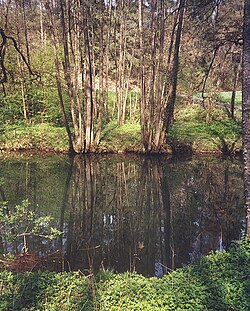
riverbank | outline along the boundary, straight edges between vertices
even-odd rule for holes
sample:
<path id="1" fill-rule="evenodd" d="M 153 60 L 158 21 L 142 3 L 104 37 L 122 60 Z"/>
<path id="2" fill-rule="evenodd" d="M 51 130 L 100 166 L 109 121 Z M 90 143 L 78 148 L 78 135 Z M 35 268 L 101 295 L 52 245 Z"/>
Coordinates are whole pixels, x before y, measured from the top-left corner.
<path id="1" fill-rule="evenodd" d="M 0 300 L 0 310 L 112 310 L 218 310 L 250 310 L 250 240 L 245 238 L 240 242 L 235 243 L 229 251 L 217 252 L 202 258 L 198 264 L 181 268 L 166 276 L 161 279 L 144 277 L 135 273 L 129 273 L 117 274 L 105 271 L 95 277 L 91 274 L 85 276 L 80 272 L 64 273 L 42 272 L 17 273 L 5 271 L 0 272 L 0 285 L 1 289 Z"/>
<path id="2" fill-rule="evenodd" d="M 209 112 L 198 104 L 193 103 L 176 107 L 175 120 L 168 135 L 168 144 L 164 146 L 163 152 L 168 153 L 182 153 L 187 154 L 216 153 L 231 154 L 240 152 L 242 147 L 241 132 L 241 123 L 239 117 L 235 120 L 229 119 L 224 110 L 215 108 Z M 18 124 L 6 125 L 0 129 L 0 150 L 15 151 L 30 150 L 51 151 L 64 153 L 68 153 L 68 141 L 65 128 L 56 126 L 48 123 L 43 123 L 39 124 Z M 99 153 L 119 153 L 128 152 L 143 153 L 143 147 L 141 143 L 141 133 L 140 124 L 128 122 L 122 125 L 118 126 L 116 122 L 112 121 L 105 126 L 102 132 L 100 144 L 94 148 L 94 152 Z"/>

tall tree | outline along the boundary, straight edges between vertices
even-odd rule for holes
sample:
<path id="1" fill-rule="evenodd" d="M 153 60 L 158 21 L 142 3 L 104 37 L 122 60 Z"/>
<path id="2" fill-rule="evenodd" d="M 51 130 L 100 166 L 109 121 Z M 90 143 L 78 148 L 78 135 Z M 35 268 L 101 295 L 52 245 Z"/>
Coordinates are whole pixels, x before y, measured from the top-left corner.
<path id="1" fill-rule="evenodd" d="M 243 123 L 243 147 L 244 169 L 244 183 L 245 199 L 245 203 L 247 214 L 247 234 L 250 238 L 250 34 L 250 0 L 244 0 L 244 18 L 243 41 L 244 39 L 243 48 L 243 83 L 242 88 L 243 96 L 242 109 L 243 113 L 242 117 Z"/>
<path id="2" fill-rule="evenodd" d="M 174 107 L 176 99 L 177 83 L 178 76 L 179 62 L 179 55 L 181 39 L 182 32 L 183 26 L 184 15 L 186 0 L 180 0 L 179 9 L 179 14 L 177 30 L 175 42 L 173 61 L 172 72 L 172 83 L 169 92 L 165 117 L 165 129 L 166 133 L 168 132 L 170 125 L 172 122 L 174 114 Z"/>

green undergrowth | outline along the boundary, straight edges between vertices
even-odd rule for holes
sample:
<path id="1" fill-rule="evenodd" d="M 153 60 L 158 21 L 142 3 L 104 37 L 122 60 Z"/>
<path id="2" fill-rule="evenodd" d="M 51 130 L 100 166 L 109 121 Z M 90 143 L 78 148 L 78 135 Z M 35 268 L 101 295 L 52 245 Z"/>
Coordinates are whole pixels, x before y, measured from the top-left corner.
<path id="1" fill-rule="evenodd" d="M 105 271 L 94 277 L 86 277 L 78 273 L 57 273 L 45 272 L 15 273 L 4 271 L 0 273 L 0 310 L 101 310 L 105 311 L 120 310 L 142 310 L 146 311 L 163 310 L 216 310 L 220 311 L 227 310 L 250 310 L 250 240 L 245 238 L 240 242 L 235 243 L 229 251 L 216 252 L 202 258 L 198 264 L 181 268 L 161 279 L 144 277 L 135 273 L 129 273 L 117 274 Z"/>
<path id="2" fill-rule="evenodd" d="M 25 125 L 24 124 L 18 125 L 8 125 L 1 129 L 0 134 L 0 149 L 13 150 L 29 150 L 33 149 L 40 150 L 52 150 L 60 152 L 68 150 L 68 142 L 65 128 L 53 126 L 47 123 L 41 123 L 43 124 Z"/>
<path id="3" fill-rule="evenodd" d="M 189 152 L 189 153 L 216 152 L 220 152 L 228 154 L 241 150 L 242 143 L 241 136 L 241 120 L 238 115 L 235 121 L 228 117 L 227 113 L 223 106 L 214 108 L 202 107 L 201 103 L 185 104 L 178 102 L 175 113 L 175 119 L 168 135 L 168 143 L 171 147 L 174 153 Z M 66 131 L 63 127 L 59 127 L 46 123 L 41 124 L 25 125 L 26 124 L 0 126 L 0 149 L 11 150 L 28 150 L 32 149 L 43 150 L 52 150 L 62 152 L 68 151 L 68 141 Z M 139 122 L 127 122 L 121 125 L 117 125 L 117 120 L 114 120 L 103 126 L 100 143 L 96 150 L 98 152 L 139 152 L 143 151 L 141 140 L 141 127 Z"/>
<path id="4" fill-rule="evenodd" d="M 177 107 L 175 115 L 175 121 L 172 126 L 168 138 L 168 142 L 175 153 L 188 151 L 197 153 L 202 152 L 215 152 L 232 153 L 241 149 L 242 144 L 241 135 L 241 120 L 234 120 L 230 119 L 222 108 L 214 108 L 208 111 L 199 104 L 193 104 L 182 107 Z"/>
<path id="5" fill-rule="evenodd" d="M 106 125 L 102 133 L 100 145 L 100 150 L 113 151 L 140 151 L 141 147 L 141 128 L 139 123 L 135 123 L 127 122 L 119 126 L 117 125 L 117 121 L 113 121 Z"/>

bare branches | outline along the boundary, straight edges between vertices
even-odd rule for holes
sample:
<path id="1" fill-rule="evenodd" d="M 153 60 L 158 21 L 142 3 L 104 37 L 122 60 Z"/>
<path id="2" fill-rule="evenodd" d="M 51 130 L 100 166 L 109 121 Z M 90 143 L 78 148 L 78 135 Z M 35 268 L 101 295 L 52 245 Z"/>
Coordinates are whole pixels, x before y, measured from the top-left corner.
<path id="1" fill-rule="evenodd" d="M 38 74 L 34 73 L 31 68 L 25 57 L 19 48 L 16 41 L 13 37 L 9 36 L 6 35 L 4 30 L 1 27 L 0 30 L 0 34 L 2 41 L 0 47 L 0 65 L 2 73 L 2 78 L 0 79 L 0 83 L 3 84 L 7 82 L 7 69 L 6 69 L 4 61 L 5 61 L 5 54 L 7 42 L 7 40 L 13 41 L 12 42 L 15 49 L 21 57 L 23 61 L 27 67 L 30 74 L 30 75 L 38 77 Z"/>

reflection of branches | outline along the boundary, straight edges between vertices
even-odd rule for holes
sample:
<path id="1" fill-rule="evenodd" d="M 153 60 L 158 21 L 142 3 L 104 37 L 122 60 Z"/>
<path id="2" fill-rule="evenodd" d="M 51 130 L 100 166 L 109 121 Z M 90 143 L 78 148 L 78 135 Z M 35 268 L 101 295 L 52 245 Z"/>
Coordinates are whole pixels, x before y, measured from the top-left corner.
<path id="1" fill-rule="evenodd" d="M 18 47 L 16 40 L 12 37 L 11 36 L 7 36 L 2 28 L 0 28 L 0 33 L 2 40 L 0 47 L 0 65 L 2 72 L 3 77 L 0 79 L 0 83 L 2 84 L 6 82 L 7 82 L 7 71 L 4 63 L 5 57 L 5 51 L 7 43 L 7 40 L 13 41 L 12 42 L 15 49 L 21 57 L 24 62 L 26 65 L 30 74 L 33 76 L 37 76 L 38 75 L 34 73 L 31 68 L 25 57 L 21 51 Z"/>

